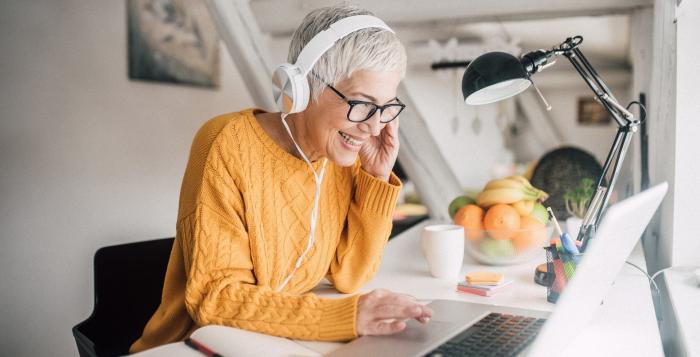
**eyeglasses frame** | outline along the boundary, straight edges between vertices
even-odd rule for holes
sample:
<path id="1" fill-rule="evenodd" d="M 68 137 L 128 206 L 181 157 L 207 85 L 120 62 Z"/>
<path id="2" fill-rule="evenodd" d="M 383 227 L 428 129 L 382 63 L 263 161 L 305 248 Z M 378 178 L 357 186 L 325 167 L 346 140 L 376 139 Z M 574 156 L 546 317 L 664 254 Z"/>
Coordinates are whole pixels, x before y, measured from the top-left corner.
<path id="1" fill-rule="evenodd" d="M 380 123 L 386 124 L 396 119 L 400 114 L 406 107 L 406 105 L 400 101 L 399 97 L 393 98 L 399 103 L 391 103 L 380 106 L 372 102 L 357 100 L 351 100 L 330 84 L 325 82 L 322 78 L 312 71 L 311 74 L 313 75 L 323 83 L 335 93 L 339 97 L 349 104 L 349 108 L 346 117 L 349 121 L 355 123 L 359 123 L 364 122 L 368 120 L 379 110 L 380 114 Z M 368 114 L 366 118 L 360 121 L 355 121 L 350 119 L 350 114 L 355 106 L 360 104 L 367 105 L 371 105 L 374 107 Z M 400 107 L 398 113 L 390 120 L 385 122 L 381 120 L 381 116 L 384 110 L 390 107 Z"/>

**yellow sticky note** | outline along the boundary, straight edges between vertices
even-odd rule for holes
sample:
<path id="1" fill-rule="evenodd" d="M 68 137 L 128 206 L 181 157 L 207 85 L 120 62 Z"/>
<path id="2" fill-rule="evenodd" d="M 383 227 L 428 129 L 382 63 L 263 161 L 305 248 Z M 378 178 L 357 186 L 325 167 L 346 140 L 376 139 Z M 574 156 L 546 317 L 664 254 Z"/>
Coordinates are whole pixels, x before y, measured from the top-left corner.
<path id="1" fill-rule="evenodd" d="M 475 272 L 466 274 L 465 278 L 467 282 L 471 284 L 482 285 L 495 285 L 501 282 L 504 278 L 503 274 L 492 272 L 487 272 L 483 271 L 481 272 Z"/>

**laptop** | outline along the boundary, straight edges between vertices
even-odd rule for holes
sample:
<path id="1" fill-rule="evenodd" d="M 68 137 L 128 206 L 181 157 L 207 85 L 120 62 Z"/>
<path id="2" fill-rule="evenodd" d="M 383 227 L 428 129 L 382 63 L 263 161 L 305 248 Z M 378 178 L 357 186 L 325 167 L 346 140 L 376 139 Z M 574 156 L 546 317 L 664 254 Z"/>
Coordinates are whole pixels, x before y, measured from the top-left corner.
<path id="1" fill-rule="evenodd" d="M 448 300 L 435 300 L 428 305 L 435 311 L 433 317 L 428 325 L 422 325 L 414 320 L 408 321 L 406 329 L 397 334 L 385 336 L 362 336 L 327 355 L 332 357 L 385 355 L 390 356 L 524 356 L 556 356 L 563 352 L 570 340 L 567 331 L 579 330 L 588 323 L 593 313 L 604 299 L 609 289 L 667 192 L 668 184 L 664 182 L 609 207 L 595 237 L 589 242 L 584 256 L 552 312 L 541 311 Z"/>

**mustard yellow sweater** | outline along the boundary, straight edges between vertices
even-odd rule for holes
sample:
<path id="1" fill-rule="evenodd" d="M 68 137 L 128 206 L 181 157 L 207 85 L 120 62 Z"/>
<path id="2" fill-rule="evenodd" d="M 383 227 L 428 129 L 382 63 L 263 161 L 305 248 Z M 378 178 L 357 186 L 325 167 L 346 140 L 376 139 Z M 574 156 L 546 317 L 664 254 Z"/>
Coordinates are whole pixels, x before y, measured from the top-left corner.
<path id="1" fill-rule="evenodd" d="M 193 142 L 181 189 L 175 240 L 166 274 L 161 304 L 145 327 L 143 334 L 131 347 L 131 353 L 183 339 L 198 327 L 209 324 L 220 324 L 289 338 L 315 340 L 346 340 L 356 337 L 355 319 L 359 295 L 336 299 L 320 298 L 309 292 L 325 276 L 343 293 L 354 293 L 375 274 L 392 226 L 391 218 L 402 183 L 393 174 L 388 182 L 376 179 L 360 168 L 359 161 L 352 167 L 340 167 L 329 161 L 322 185 L 315 243 L 282 293 L 275 290 L 292 270 L 296 260 L 306 247 L 314 192 L 313 176 L 306 163 L 286 152 L 269 137 L 253 116 L 257 111 L 250 109 L 242 112 L 223 115 L 210 120 L 199 130 Z M 321 165 L 319 161 L 312 164 L 318 171 Z"/>

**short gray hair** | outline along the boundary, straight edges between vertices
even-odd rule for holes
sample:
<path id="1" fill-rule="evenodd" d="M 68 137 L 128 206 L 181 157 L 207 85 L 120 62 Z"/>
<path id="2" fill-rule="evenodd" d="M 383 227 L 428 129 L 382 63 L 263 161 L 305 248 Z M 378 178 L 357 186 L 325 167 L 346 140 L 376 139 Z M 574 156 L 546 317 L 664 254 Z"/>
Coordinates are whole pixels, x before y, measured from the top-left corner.
<path id="1" fill-rule="evenodd" d="M 327 51 L 321 56 L 312 69 L 321 79 L 310 74 L 306 77 L 309 82 L 312 100 L 317 100 L 319 95 L 325 88 L 325 82 L 333 85 L 351 76 L 354 71 L 361 69 L 380 71 L 398 71 L 404 77 L 406 69 L 406 55 L 404 47 L 394 33 L 378 28 L 366 28 L 352 33 L 339 40 Z M 375 15 L 371 12 L 351 5 L 337 5 L 315 9 L 307 14 L 292 36 L 288 56 L 288 63 L 295 63 L 298 56 L 305 45 L 317 34 L 339 20 L 350 16 L 361 15 Z"/>

